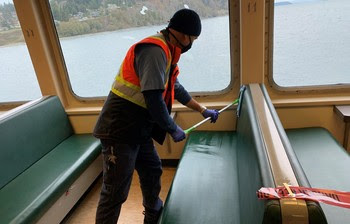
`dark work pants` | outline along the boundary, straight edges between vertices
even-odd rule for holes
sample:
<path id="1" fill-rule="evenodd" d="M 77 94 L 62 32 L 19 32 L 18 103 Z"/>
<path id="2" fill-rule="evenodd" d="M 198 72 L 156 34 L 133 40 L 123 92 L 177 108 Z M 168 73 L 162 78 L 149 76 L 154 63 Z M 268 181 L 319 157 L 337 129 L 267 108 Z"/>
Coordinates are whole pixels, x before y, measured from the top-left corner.
<path id="1" fill-rule="evenodd" d="M 160 179 L 162 172 L 161 162 L 153 144 L 152 140 L 144 144 L 120 144 L 107 140 L 101 140 L 102 145 L 103 163 L 103 182 L 96 214 L 96 223 L 101 224 L 113 224 L 117 223 L 122 204 L 126 201 L 129 191 L 134 170 L 135 168 L 138 172 L 143 198 L 143 206 L 147 209 L 157 211 L 162 207 L 163 203 L 159 197 L 161 186 Z"/>

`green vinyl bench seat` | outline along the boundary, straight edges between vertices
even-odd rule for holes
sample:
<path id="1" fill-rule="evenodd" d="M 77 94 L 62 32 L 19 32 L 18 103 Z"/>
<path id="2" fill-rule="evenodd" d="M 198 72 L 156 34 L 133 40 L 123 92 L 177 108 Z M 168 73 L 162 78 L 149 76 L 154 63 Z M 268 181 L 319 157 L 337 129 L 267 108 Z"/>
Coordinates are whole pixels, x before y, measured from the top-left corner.
<path id="1" fill-rule="evenodd" d="M 69 194 L 69 190 L 74 187 L 79 188 L 79 186 L 72 185 L 100 155 L 101 146 L 99 142 L 89 134 L 74 134 L 68 118 L 57 96 L 50 96 L 39 100 L 24 107 L 10 114 L 0 118 L 0 148 L 0 223 L 35 223 L 40 220 L 45 213 L 51 208 L 62 195 Z"/>
<path id="2" fill-rule="evenodd" d="M 301 206 L 294 203 L 296 207 L 302 207 L 308 215 L 306 216 L 294 213 L 295 209 L 288 210 L 280 200 L 259 200 L 255 192 L 262 187 L 276 187 L 275 177 L 278 177 L 270 164 L 271 158 L 268 149 L 267 141 L 281 141 L 282 147 L 277 149 L 285 150 L 289 139 L 281 137 L 285 132 L 281 125 L 270 100 L 261 86 L 262 91 L 257 91 L 260 87 L 255 84 L 248 86 L 242 97 L 239 116 L 237 120 L 235 131 L 197 131 L 190 134 L 187 141 L 163 209 L 159 222 L 161 224 L 221 224 L 240 223 L 255 224 L 259 223 L 270 224 L 291 223 L 296 220 L 307 221 L 311 224 L 323 224 L 327 223 L 319 204 L 315 202 L 306 202 Z M 286 153 L 285 164 L 290 163 L 293 172 L 285 177 L 285 181 L 294 176 L 298 183 L 308 183 L 299 163 L 290 153 Z M 276 129 L 271 125 L 262 127 L 267 121 L 275 123 Z M 261 116 L 265 113 L 256 113 L 263 106 L 267 117 Z M 272 132 L 277 134 L 270 139 L 265 137 Z M 266 110 L 265 101 L 270 109 Z M 258 96 L 253 98 L 253 91 Z M 261 102 L 257 100 L 265 100 Z M 270 114 L 271 119 L 268 120 Z"/>
<path id="3" fill-rule="evenodd" d="M 169 195 L 161 218 L 160 223 L 183 223 L 239 223 L 239 208 L 238 189 L 236 161 L 237 158 L 236 145 L 237 136 L 235 132 L 211 132 L 193 132 L 188 138 L 182 158 L 179 164 L 170 190 L 168 194 Z"/>
<path id="4" fill-rule="evenodd" d="M 286 131 L 288 137 L 292 147 L 294 150 L 301 164 L 310 183 L 311 187 L 350 192 L 350 156 L 340 144 L 336 140 L 328 130 L 318 127 L 312 127 L 310 128 L 290 129 Z M 350 211 L 349 209 L 328 205 L 321 202 L 321 206 L 329 223 L 334 224 L 350 223 Z"/>
<path id="5" fill-rule="evenodd" d="M 262 152 L 263 146 L 262 140 L 259 135 L 249 91 L 245 91 L 241 114 L 237 122 L 236 131 L 196 131 L 191 133 L 188 138 L 169 192 L 160 218 L 159 223 L 164 224 L 213 224 L 248 223 L 270 223 L 271 215 L 279 212 L 278 206 L 274 206 L 274 200 L 268 202 L 256 199 L 256 191 L 263 186 L 272 187 L 273 181 L 266 155 Z"/>
<path id="6" fill-rule="evenodd" d="M 46 209 L 50 207 L 59 197 L 67 191 L 72 184 L 99 154 L 99 144 L 88 135 L 73 135 L 60 144 L 26 170 L 0 190 L 0 197 L 1 201 L 0 208 L 0 223 L 9 223 L 14 220 L 17 223 L 30 223 L 45 213 Z"/>

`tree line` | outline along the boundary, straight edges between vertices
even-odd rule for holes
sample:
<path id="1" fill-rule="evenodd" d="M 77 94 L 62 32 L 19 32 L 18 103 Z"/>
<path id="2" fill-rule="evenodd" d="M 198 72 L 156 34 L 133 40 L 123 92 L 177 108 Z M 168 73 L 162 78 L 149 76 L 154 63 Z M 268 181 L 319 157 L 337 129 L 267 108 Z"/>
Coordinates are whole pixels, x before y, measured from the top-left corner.
<path id="1" fill-rule="evenodd" d="M 13 4 L 11 3 L 3 3 L 5 4 L 0 4 L 0 28 L 5 29 L 7 30 L 12 28 L 16 26 L 17 21 L 18 21 L 15 13 L 15 9 Z M 1 29 L 0 30 L 1 32 Z"/>
<path id="2" fill-rule="evenodd" d="M 180 0 L 175 1 L 171 0 L 49 0 L 50 4 L 51 10 L 57 31 L 60 37 L 65 37 L 107 31 L 112 31 L 126 28 L 164 24 L 168 22 L 174 12 L 182 8 L 187 4 L 192 9 L 196 11 L 203 18 L 207 18 L 225 15 L 228 13 L 228 0 L 191 0 L 191 2 Z M 6 40 L 5 42 L 10 42 L 9 37 L 3 38 L 4 34 L 1 30 L 8 30 L 15 27 L 17 17 L 12 3 L 0 5 L 0 47 L 3 44 L 1 39 Z M 7 32 L 10 36 L 15 36 L 12 32 Z M 143 6 L 147 7 L 142 11 Z M 18 41 L 18 38 L 12 38 Z"/>
<path id="3" fill-rule="evenodd" d="M 56 25 L 59 35 L 63 37 L 106 31 L 110 31 L 132 27 L 146 26 L 163 24 L 168 22 L 174 12 L 179 9 L 184 7 L 186 1 L 156 0 L 104 0 L 100 1 L 96 0 L 78 0 L 72 1 L 56 0 L 52 0 L 51 5 L 53 16 L 56 21 Z M 190 7 L 195 10 L 204 18 L 226 15 L 228 11 L 228 0 L 192 0 Z M 143 6 L 147 7 L 144 13 L 140 13 Z"/>

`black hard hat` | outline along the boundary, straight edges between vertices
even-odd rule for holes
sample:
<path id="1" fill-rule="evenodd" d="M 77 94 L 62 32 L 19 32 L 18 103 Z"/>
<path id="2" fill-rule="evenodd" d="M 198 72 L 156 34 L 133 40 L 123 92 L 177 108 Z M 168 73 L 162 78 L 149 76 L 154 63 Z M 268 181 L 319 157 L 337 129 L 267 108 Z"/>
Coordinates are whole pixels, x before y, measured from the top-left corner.
<path id="1" fill-rule="evenodd" d="M 194 36 L 199 36 L 201 32 L 201 21 L 199 16 L 194 10 L 184 8 L 176 12 L 170 20 L 168 27 L 187 35 Z"/>

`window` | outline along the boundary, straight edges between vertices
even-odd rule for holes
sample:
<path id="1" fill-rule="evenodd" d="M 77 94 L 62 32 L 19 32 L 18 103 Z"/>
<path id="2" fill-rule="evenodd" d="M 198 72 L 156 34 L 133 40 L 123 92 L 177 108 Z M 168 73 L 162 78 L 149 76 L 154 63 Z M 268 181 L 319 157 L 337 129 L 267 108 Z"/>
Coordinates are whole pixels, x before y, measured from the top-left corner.
<path id="1" fill-rule="evenodd" d="M 26 101 L 35 99 L 40 97 L 41 95 L 40 89 L 29 54 L 28 49 L 27 49 L 14 7 L 12 0 L 0 0 L 0 102 Z"/>
<path id="2" fill-rule="evenodd" d="M 104 96 L 108 94 L 109 90 L 129 47 L 138 41 L 163 29 L 175 11 L 181 8 L 188 7 L 198 12 L 202 19 L 202 33 L 189 52 L 183 55 L 179 63 L 180 71 L 179 79 L 188 91 L 218 91 L 227 87 L 231 81 L 230 62 L 228 0 L 189 0 L 184 4 L 177 1 L 112 0 L 100 1 L 95 0 L 71 1 L 49 0 L 55 23 L 73 92 L 78 95 L 84 97 Z"/>
<path id="3" fill-rule="evenodd" d="M 284 87 L 323 85 L 350 84 L 350 13 L 350 1 L 346 0 L 276 0 L 275 3 L 274 27 L 273 78 L 277 85 Z"/>

